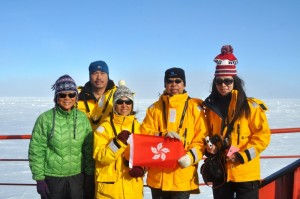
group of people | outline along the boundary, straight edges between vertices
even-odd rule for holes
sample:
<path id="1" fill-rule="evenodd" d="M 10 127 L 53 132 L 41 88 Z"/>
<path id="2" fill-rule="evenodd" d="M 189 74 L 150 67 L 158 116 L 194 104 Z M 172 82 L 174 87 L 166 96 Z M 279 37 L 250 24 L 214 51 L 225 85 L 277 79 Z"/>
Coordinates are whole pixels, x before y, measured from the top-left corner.
<path id="1" fill-rule="evenodd" d="M 237 60 L 230 45 L 226 45 L 221 48 L 221 53 L 215 57 L 216 67 L 212 85 L 211 94 L 204 100 L 190 97 L 186 89 L 186 78 L 184 69 L 175 67 L 166 69 L 164 79 L 164 90 L 157 101 L 148 108 L 141 124 L 135 117 L 134 104 L 134 94 L 121 80 L 117 87 L 109 77 L 109 69 L 105 61 L 94 61 L 89 66 L 89 81 L 82 87 L 78 87 L 73 79 L 68 75 L 64 75 L 58 78 L 52 88 L 55 92 L 54 97 L 55 106 L 38 117 L 34 126 L 29 146 L 29 162 L 33 177 L 37 184 L 37 191 L 43 199 L 83 199 L 103 198 L 130 199 L 143 198 L 144 176 L 150 189 L 153 199 L 188 199 L 190 195 L 200 193 L 199 185 L 198 164 L 203 157 L 209 157 L 218 155 L 222 157 L 225 176 L 224 183 L 214 182 L 217 186 L 213 186 L 213 195 L 215 199 L 247 199 L 258 198 L 258 194 L 260 175 L 260 154 L 268 145 L 270 141 L 270 131 L 265 113 L 267 106 L 260 100 L 246 96 L 244 89 L 244 81 L 238 77 L 236 68 Z M 173 168 L 134 166 L 129 166 L 130 149 L 127 141 L 131 134 L 142 134 L 180 140 L 186 153 L 177 160 L 177 165 Z M 228 156 L 228 152 L 230 147 L 237 149 Z M 217 136 L 221 142 L 214 142 L 212 138 Z"/>

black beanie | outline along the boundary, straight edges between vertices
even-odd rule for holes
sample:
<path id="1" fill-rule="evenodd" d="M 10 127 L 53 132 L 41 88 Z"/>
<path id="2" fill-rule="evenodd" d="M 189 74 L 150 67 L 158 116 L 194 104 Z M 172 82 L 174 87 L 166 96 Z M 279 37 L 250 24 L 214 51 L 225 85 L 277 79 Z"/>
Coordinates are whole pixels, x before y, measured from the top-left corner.
<path id="1" fill-rule="evenodd" d="M 170 78 L 177 78 L 175 77 L 182 79 L 184 83 L 184 86 L 186 86 L 185 71 L 183 69 L 174 67 L 172 68 L 170 68 L 165 71 L 164 83 L 165 82 L 166 84 L 167 79 Z"/>

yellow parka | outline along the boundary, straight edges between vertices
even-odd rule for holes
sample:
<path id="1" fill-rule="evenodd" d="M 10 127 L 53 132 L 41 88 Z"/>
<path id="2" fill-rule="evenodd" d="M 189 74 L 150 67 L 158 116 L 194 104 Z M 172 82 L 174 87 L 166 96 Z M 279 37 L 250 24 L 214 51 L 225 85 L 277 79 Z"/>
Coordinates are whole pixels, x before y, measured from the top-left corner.
<path id="1" fill-rule="evenodd" d="M 240 149 L 237 155 L 241 162 L 242 163 L 237 163 L 227 162 L 227 181 L 238 182 L 242 182 L 260 180 L 260 155 L 266 148 L 269 144 L 271 134 L 265 112 L 267 109 L 266 105 L 260 100 L 252 98 L 247 98 L 250 109 L 250 114 L 247 119 L 244 114 L 238 118 L 234 123 L 230 138 L 232 145 Z M 224 136 L 226 134 L 227 128 L 226 124 L 230 124 L 233 119 L 233 113 L 234 113 L 237 101 L 238 90 L 233 90 L 231 100 L 228 109 L 228 120 L 224 121 L 225 127 L 222 133 L 222 116 L 215 111 L 213 105 L 207 100 L 205 100 L 204 104 L 210 135 L 218 134 Z"/>
<path id="2" fill-rule="evenodd" d="M 199 99 L 189 98 L 187 93 L 170 96 L 162 94 L 158 101 L 151 105 L 147 110 L 146 115 L 141 126 L 141 133 L 143 134 L 164 136 L 169 132 L 176 132 L 181 136 L 184 147 L 188 155 L 191 157 L 192 165 L 182 169 L 179 164 L 174 168 L 148 168 L 147 181 L 148 186 L 166 191 L 187 191 L 194 190 L 194 193 L 199 193 L 199 183 L 197 169 L 199 160 L 202 160 L 204 149 L 204 140 L 207 133 L 207 129 L 203 110 L 201 106 L 201 100 Z M 184 108 L 186 103 L 186 109 Z"/>
<path id="3" fill-rule="evenodd" d="M 112 80 L 109 80 L 108 83 L 107 87 L 104 93 L 100 99 L 98 101 L 94 96 L 90 82 L 87 82 L 84 87 L 79 87 L 78 109 L 84 112 L 88 117 L 92 126 L 94 132 L 98 126 L 112 113 L 113 107 L 113 97 L 114 93 L 117 88 Z"/>
<path id="4" fill-rule="evenodd" d="M 143 178 L 141 177 L 134 178 L 129 175 L 129 168 L 127 164 L 128 163 L 124 158 L 124 151 L 129 150 L 129 146 L 126 145 L 117 139 L 113 129 L 114 125 L 116 134 L 118 134 L 123 130 L 127 130 L 133 133 L 139 134 L 139 129 L 140 125 L 133 115 L 127 116 L 122 116 L 113 114 L 113 118 L 107 118 L 97 129 L 94 133 L 94 149 L 93 156 L 96 163 L 95 170 L 96 188 L 95 186 L 96 194 L 95 192 L 96 198 L 106 199 L 104 198 L 129 199 L 139 199 L 143 198 Z M 112 126 L 111 120 L 114 124 Z"/>

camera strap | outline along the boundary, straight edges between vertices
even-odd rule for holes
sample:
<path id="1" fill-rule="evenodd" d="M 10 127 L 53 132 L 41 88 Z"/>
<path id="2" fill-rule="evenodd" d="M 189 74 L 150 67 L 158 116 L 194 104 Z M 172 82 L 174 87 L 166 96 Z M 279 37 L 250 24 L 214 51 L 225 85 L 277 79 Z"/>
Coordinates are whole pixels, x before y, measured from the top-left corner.
<path id="1" fill-rule="evenodd" d="M 228 141 L 230 137 L 232 132 L 233 132 L 233 128 L 235 120 L 234 118 L 230 123 L 228 123 L 225 125 L 224 126 L 222 132 L 224 131 L 225 127 L 227 127 L 226 132 L 224 136 L 222 141 L 223 143 L 222 142 L 223 150 L 225 150 L 228 146 Z"/>

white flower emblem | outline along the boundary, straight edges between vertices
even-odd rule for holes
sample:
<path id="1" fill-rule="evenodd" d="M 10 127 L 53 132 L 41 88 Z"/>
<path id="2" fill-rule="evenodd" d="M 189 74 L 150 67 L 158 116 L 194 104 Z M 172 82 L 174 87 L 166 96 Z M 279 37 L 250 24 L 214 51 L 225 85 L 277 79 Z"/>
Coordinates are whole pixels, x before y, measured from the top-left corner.
<path id="1" fill-rule="evenodd" d="M 170 152 L 171 151 L 167 148 L 163 148 L 162 143 L 159 143 L 155 149 L 155 147 L 151 147 L 151 151 L 154 153 L 154 157 L 153 155 L 152 159 L 156 159 L 155 160 L 160 158 L 164 161 L 166 158 L 166 153 Z"/>

